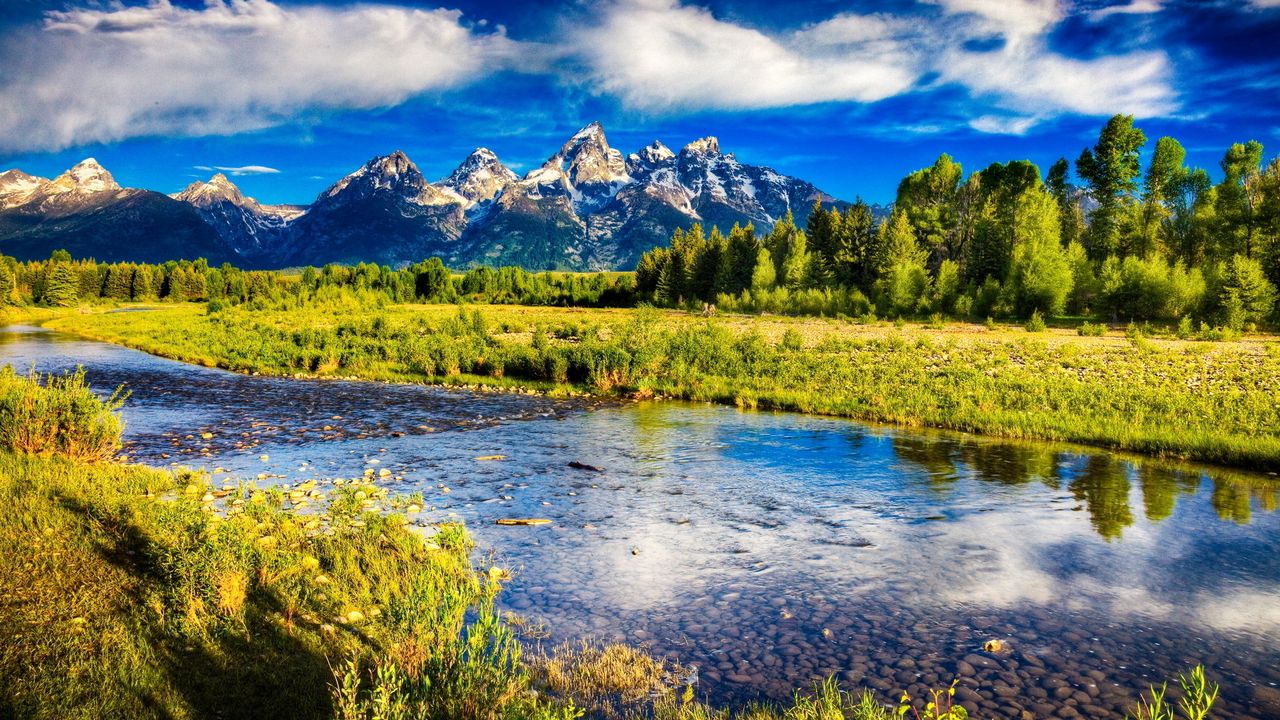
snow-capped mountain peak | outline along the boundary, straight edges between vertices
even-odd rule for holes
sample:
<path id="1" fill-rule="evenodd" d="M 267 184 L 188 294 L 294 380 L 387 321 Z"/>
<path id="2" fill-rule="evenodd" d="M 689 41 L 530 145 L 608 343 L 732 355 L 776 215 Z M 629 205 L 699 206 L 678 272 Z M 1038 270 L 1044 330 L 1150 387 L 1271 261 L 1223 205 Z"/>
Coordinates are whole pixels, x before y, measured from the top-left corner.
<path id="1" fill-rule="evenodd" d="M 12 207 L 25 203 L 48 185 L 50 181 L 44 178 L 33 176 L 17 169 L 11 169 L 0 174 L 0 209 Z"/>
<path id="2" fill-rule="evenodd" d="M 708 136 L 691 142 L 682 149 L 681 154 L 698 155 L 720 155 L 721 151 L 719 143 L 717 138 L 713 136 Z"/>
<path id="3" fill-rule="evenodd" d="M 256 201 L 244 195 L 237 186 L 221 173 L 217 173 L 210 180 L 203 182 L 198 181 L 192 183 L 182 191 L 172 196 L 178 200 L 184 201 L 201 208 L 207 208 L 217 203 L 227 202 L 239 207 L 252 209 L 256 211 L 259 207 Z"/>
<path id="4" fill-rule="evenodd" d="M 593 122 L 573 135 L 541 168 L 530 173 L 525 179 L 541 185 L 550 185 L 551 173 L 557 173 L 563 176 L 565 186 L 573 197 L 575 206 L 581 209 L 589 209 L 601 205 L 632 180 L 627 171 L 626 162 L 621 152 L 609 146 L 603 128 L 599 122 Z"/>
<path id="5" fill-rule="evenodd" d="M 114 191 L 122 189 L 110 173 L 93 158 L 86 158 L 53 180 L 49 190 L 57 193 L 72 192 L 86 194 L 90 193 Z"/>
<path id="6" fill-rule="evenodd" d="M 482 147 L 475 150 L 446 178 L 440 182 L 439 186 L 455 193 L 470 205 L 491 200 L 507 185 L 518 180 L 518 176 L 503 164 L 494 152 Z"/>

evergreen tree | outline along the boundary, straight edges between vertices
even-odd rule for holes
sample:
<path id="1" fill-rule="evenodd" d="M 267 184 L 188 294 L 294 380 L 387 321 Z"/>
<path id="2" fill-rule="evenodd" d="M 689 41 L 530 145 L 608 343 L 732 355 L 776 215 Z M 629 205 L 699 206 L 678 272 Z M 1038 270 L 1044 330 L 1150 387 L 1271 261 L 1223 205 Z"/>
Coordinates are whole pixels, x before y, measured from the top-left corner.
<path id="1" fill-rule="evenodd" d="M 691 275 L 691 289 L 694 296 L 705 302 L 713 302 L 720 284 L 720 273 L 725 263 L 725 256 L 727 252 L 727 240 L 717 227 L 713 226 L 710 235 L 704 244 L 702 252 L 695 260 Z"/>
<path id="2" fill-rule="evenodd" d="M 1270 316 L 1276 300 L 1276 289 L 1268 280 L 1258 260 L 1241 255 L 1236 255 L 1224 264 L 1218 298 L 1218 304 L 1225 322 L 1238 330 L 1245 322 L 1262 322 Z"/>
<path id="3" fill-rule="evenodd" d="M 1088 249 L 1092 258 L 1101 259 L 1120 251 L 1121 221 L 1133 202 L 1133 195 L 1137 189 L 1137 179 L 1141 173 L 1139 153 L 1146 141 L 1145 133 L 1133 126 L 1133 115 L 1116 115 L 1109 120 L 1101 132 L 1098 141 L 1092 149 L 1083 149 L 1077 161 L 1077 174 L 1088 183 L 1090 192 L 1098 207 L 1089 215 Z"/>
<path id="4" fill-rule="evenodd" d="M 899 314 L 910 314 L 916 312 L 928 286 L 928 275 L 925 268 L 928 252 L 919 246 L 914 230 L 905 212 L 895 211 L 890 220 L 881 226 L 883 254 L 880 265 L 881 271 L 876 287 L 882 308 L 887 312 Z"/>
<path id="5" fill-rule="evenodd" d="M 719 292 L 734 295 L 752 287 L 760 245 L 755 235 L 753 225 L 749 224 L 744 227 L 735 224 L 729 233 L 727 249 L 724 260 L 724 267 L 719 275 Z"/>
<path id="6" fill-rule="evenodd" d="M 76 268 L 67 261 L 54 261 L 49 264 L 47 271 L 47 279 L 43 298 L 46 304 L 57 307 L 68 307 L 73 306 L 79 301 L 79 289 L 80 275 Z"/>
<path id="7" fill-rule="evenodd" d="M 6 263 L 0 263 L 0 306 L 6 306 L 15 304 L 17 297 L 17 277 L 12 268 Z"/>
<path id="8" fill-rule="evenodd" d="M 831 220 L 835 245 L 834 270 L 836 281 L 845 286 L 854 286 L 868 292 L 878 274 L 879 252 L 878 235 L 870 206 L 859 198 L 841 216 L 833 210 Z"/>
<path id="9" fill-rule="evenodd" d="M 131 279 L 130 298 L 136 301 L 155 299 L 156 291 L 154 283 L 154 273 L 151 267 L 144 265 L 134 266 Z"/>

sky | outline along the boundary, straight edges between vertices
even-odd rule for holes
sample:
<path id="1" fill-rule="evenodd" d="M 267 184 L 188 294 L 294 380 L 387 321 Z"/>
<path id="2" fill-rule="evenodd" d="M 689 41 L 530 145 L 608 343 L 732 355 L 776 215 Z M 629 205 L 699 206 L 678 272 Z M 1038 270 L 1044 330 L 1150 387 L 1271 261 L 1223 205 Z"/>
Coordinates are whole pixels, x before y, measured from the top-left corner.
<path id="1" fill-rule="evenodd" d="M 85 157 L 94 156 L 126 186 L 174 192 L 219 170 L 263 203 L 304 203 L 372 157 L 403 149 L 430 180 L 446 176 L 472 149 L 484 145 L 520 174 L 537 167 L 580 127 L 600 120 L 611 145 L 627 154 L 657 139 L 675 149 L 702 136 L 717 135 L 724 152 L 808 180 L 841 199 L 891 203 L 899 178 L 947 152 L 972 172 L 998 160 L 1030 159 L 1045 169 L 1059 157 L 1075 158 L 1113 113 L 1133 114 L 1150 140 L 1170 134 L 1188 147 L 1188 163 L 1214 171 L 1230 143 L 1259 139 L 1273 158 L 1280 143 L 1280 0 L 920 0 L 779 2 L 775 0 L 643 0 L 518 2 L 331 2 L 323 0 L 0 0 L 0 170 L 15 167 L 50 178 Z"/>

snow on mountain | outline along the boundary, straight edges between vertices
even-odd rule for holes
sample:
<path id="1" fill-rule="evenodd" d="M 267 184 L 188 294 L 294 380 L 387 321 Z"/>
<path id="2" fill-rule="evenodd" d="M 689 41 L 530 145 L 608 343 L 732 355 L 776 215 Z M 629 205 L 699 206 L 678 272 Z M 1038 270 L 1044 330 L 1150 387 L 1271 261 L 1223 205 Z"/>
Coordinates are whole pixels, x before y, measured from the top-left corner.
<path id="1" fill-rule="evenodd" d="M 184 228 L 185 237 L 216 237 L 221 245 L 200 244 L 211 261 L 229 260 L 250 268 L 365 261 L 404 266 L 436 254 L 455 266 L 474 264 L 519 264 L 531 269 L 608 269 L 633 267 L 643 252 L 666 243 L 674 230 L 697 222 L 727 230 L 735 223 L 751 224 L 762 233 L 791 211 L 801 220 L 815 199 L 835 203 L 835 199 L 806 182 L 764 167 L 742 163 L 710 136 L 691 142 L 676 153 L 658 140 L 627 155 L 609 145 L 603 126 L 593 122 L 575 133 L 540 166 L 520 178 L 486 148 L 475 149 L 448 177 L 430 184 L 403 151 L 375 157 L 322 192 L 309 207 L 264 205 L 243 194 L 225 175 L 218 174 L 170 196 L 121 188 L 101 165 L 89 158 L 51 181 L 10 170 L 0 176 L 0 247 L 12 247 L 8 240 L 20 233 L 36 256 L 47 251 L 38 243 L 70 244 L 56 234 L 74 225 L 89 254 L 114 257 L 134 250 L 126 245 L 94 250 L 97 237 L 117 237 L 122 230 L 104 225 L 108 221 L 143 226 L 158 212 L 158 226 Z M 46 222 L 61 217 L 73 218 L 62 224 Z M 160 251 L 157 246 L 146 250 L 150 258 Z M 198 221 L 205 229 L 186 227 Z"/>
<path id="2" fill-rule="evenodd" d="M 437 187 L 451 191 L 464 200 L 469 207 L 490 201 L 509 184 L 518 180 L 518 176 L 503 164 L 495 154 L 486 148 L 477 148 L 446 178 L 435 184 Z"/>
<path id="3" fill-rule="evenodd" d="M 18 169 L 11 169 L 0 174 L 0 210 L 21 205 L 29 201 L 33 195 L 40 191 L 50 183 L 48 179 L 30 175 Z"/>
<path id="4" fill-rule="evenodd" d="M 47 191 L 51 194 L 69 193 L 86 194 L 122 190 L 121 186 L 115 181 L 112 175 L 93 158 L 86 158 L 53 180 Z"/>

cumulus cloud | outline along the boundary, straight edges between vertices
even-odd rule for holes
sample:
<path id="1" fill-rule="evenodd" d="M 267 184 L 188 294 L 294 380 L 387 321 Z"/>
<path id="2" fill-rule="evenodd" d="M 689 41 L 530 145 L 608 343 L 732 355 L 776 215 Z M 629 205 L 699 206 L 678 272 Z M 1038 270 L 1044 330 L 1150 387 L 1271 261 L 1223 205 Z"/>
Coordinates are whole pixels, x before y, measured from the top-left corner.
<path id="1" fill-rule="evenodd" d="M 210 0 L 199 9 L 180 8 L 164 0 L 140 6 L 107 5 L 105 9 L 75 9 L 47 14 L 43 25 L 14 33 L 0 43 L 0 150 L 58 149 L 73 145 L 155 134 L 221 134 L 272 126 L 307 112 L 336 108 L 373 108 L 397 104 L 415 95 L 465 84 L 495 69 L 509 67 L 525 49 L 499 29 L 481 31 L 464 23 L 460 12 L 371 5 L 340 7 L 276 5 L 269 0 Z"/>
<path id="2" fill-rule="evenodd" d="M 1145 117 L 1167 114 L 1178 107 L 1171 84 L 1172 66 L 1164 52 L 1139 52 L 1084 59 L 1059 54 L 1049 48 L 1048 35 L 1066 16 L 1058 0 L 929 0 L 938 10 L 932 15 L 914 16 L 842 14 L 795 31 L 771 33 L 716 17 L 710 11 L 671 0 L 618 0 L 602 9 L 598 23 L 576 36 L 575 49 L 602 91 L 616 95 L 632 107 L 656 111 L 779 107 L 834 101 L 867 103 L 927 87 L 958 85 L 989 107 L 1018 115 L 1013 119 L 991 113 L 969 124 L 982 132 L 1024 134 L 1039 120 L 1067 113 L 1102 115 L 1123 112 Z M 1131 13 L 1155 4 L 1155 0 L 1132 0 Z"/>
<path id="3" fill-rule="evenodd" d="M 718 19 L 709 11 L 668 0 L 630 0 L 607 7 L 600 23 L 576 35 L 576 49 L 603 91 L 615 94 L 634 107 L 657 110 L 697 107 L 730 109 L 774 107 L 830 101 L 870 102 L 898 94 L 911 87 L 919 75 L 916 57 L 901 36 L 906 26 L 896 19 L 869 16 L 843 15 L 792 33 L 777 35 Z"/>

